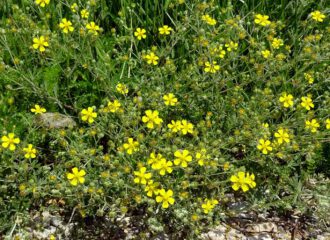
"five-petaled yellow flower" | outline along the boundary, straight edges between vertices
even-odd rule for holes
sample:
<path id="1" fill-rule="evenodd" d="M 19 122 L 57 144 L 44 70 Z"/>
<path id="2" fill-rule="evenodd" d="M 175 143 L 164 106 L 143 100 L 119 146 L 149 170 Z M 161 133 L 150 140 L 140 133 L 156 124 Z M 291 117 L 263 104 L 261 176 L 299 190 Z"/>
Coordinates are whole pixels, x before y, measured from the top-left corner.
<path id="1" fill-rule="evenodd" d="M 80 12 L 82 18 L 88 19 L 87 18 L 89 17 L 89 13 L 87 9 L 82 9 Z"/>
<path id="2" fill-rule="evenodd" d="M 214 199 L 205 199 L 203 205 L 202 203 L 202 208 L 205 214 L 207 214 L 211 211 L 212 211 L 214 207 L 218 204 L 218 201 Z"/>
<path id="3" fill-rule="evenodd" d="M 259 142 L 259 146 L 258 144 L 257 148 L 262 151 L 263 154 L 268 154 L 268 151 L 272 151 L 271 142 L 268 140 L 260 139 Z"/>
<path id="4" fill-rule="evenodd" d="M 315 11 L 311 13 L 311 15 L 312 19 L 318 22 L 323 22 L 323 21 L 326 16 L 322 13 L 319 11 Z"/>
<path id="5" fill-rule="evenodd" d="M 49 44 L 45 37 L 44 36 L 40 36 L 40 38 L 33 38 L 33 48 L 35 49 L 39 49 L 40 52 L 44 52 L 47 46 L 48 48 Z"/>
<path id="6" fill-rule="evenodd" d="M 320 125 L 316 119 L 312 119 L 311 121 L 307 120 L 305 122 L 305 128 L 309 130 L 313 133 L 317 132 L 317 130 L 320 126 Z"/>
<path id="7" fill-rule="evenodd" d="M 115 101 L 110 102 L 112 101 L 109 101 L 107 106 L 104 110 L 106 111 L 104 112 L 110 112 L 114 113 L 120 110 L 121 106 L 121 103 L 117 100 L 113 100 Z"/>
<path id="8" fill-rule="evenodd" d="M 192 156 L 191 156 L 189 151 L 187 150 L 177 150 L 174 154 L 174 155 L 176 158 L 174 160 L 174 164 L 176 165 L 180 165 L 184 168 L 188 166 L 188 162 L 191 162 L 192 160 Z"/>
<path id="9" fill-rule="evenodd" d="M 138 184 L 142 184 L 145 185 L 147 184 L 147 180 L 149 180 L 152 176 L 152 174 L 151 173 L 147 173 L 146 171 L 146 167 L 142 167 L 138 170 L 140 171 L 134 171 L 134 175 L 137 177 L 134 178 L 134 182 Z"/>
<path id="10" fill-rule="evenodd" d="M 245 192 L 249 190 L 249 188 L 253 188 L 256 186 L 254 174 L 250 174 L 241 171 L 236 174 L 238 175 L 232 175 L 230 179 L 231 182 L 233 183 L 232 188 L 236 191 L 240 189 L 240 188 Z"/>
<path id="11" fill-rule="evenodd" d="M 98 35 L 99 30 L 100 32 L 100 28 L 99 26 L 94 23 L 96 22 L 91 21 L 93 22 L 91 22 L 86 25 L 86 27 L 88 30 L 88 32 L 94 34 L 95 36 Z"/>
<path id="12" fill-rule="evenodd" d="M 94 113 L 94 108 L 92 107 L 88 107 L 87 109 L 83 109 L 81 112 L 81 117 L 82 121 L 87 121 L 89 123 L 93 123 L 95 118 L 97 117 L 97 113 L 95 111 Z"/>
<path id="13" fill-rule="evenodd" d="M 68 33 L 70 31 L 71 33 L 74 29 L 74 27 L 72 27 L 72 22 L 67 20 L 68 19 L 64 18 L 61 20 L 61 24 L 60 22 L 59 26 L 62 30 L 64 33 Z"/>
<path id="14" fill-rule="evenodd" d="M 187 120 L 183 120 L 181 121 L 181 125 L 180 129 L 183 135 L 186 135 L 188 133 L 193 134 L 193 128 L 194 128 L 193 124 L 187 121 Z"/>
<path id="15" fill-rule="evenodd" d="M 147 191 L 147 196 L 150 197 L 152 197 L 154 195 L 158 195 L 159 190 L 158 188 L 160 184 L 157 182 L 152 181 L 154 180 L 149 180 L 146 187 L 145 188 L 146 193 Z"/>
<path id="16" fill-rule="evenodd" d="M 14 151 L 16 148 L 15 144 L 19 144 L 20 143 L 20 139 L 19 138 L 15 138 L 15 134 L 14 133 L 10 133 L 6 136 L 2 136 L 1 140 L 2 142 L 2 147 L 5 148 L 9 148 L 9 150 Z"/>
<path id="17" fill-rule="evenodd" d="M 170 161 L 168 161 L 164 158 L 161 159 L 161 160 L 157 162 L 153 168 L 153 169 L 158 170 L 159 170 L 159 174 L 163 176 L 167 173 L 170 173 L 174 170 L 172 169 L 173 163 Z"/>
<path id="18" fill-rule="evenodd" d="M 283 40 L 278 38 L 274 38 L 271 44 L 274 49 L 279 49 L 282 45 L 283 47 L 284 43 Z"/>
<path id="19" fill-rule="evenodd" d="M 41 7 L 44 7 L 50 3 L 50 0 L 35 0 L 35 3 Z"/>
<path id="20" fill-rule="evenodd" d="M 175 106 L 178 102 L 178 100 L 173 93 L 169 93 L 169 94 L 163 96 L 163 98 L 165 105 L 170 106 Z"/>
<path id="21" fill-rule="evenodd" d="M 172 122 L 167 125 L 170 130 L 175 133 L 181 130 L 182 129 L 182 125 L 180 120 L 174 121 L 176 120 L 172 120 L 170 121 Z"/>
<path id="22" fill-rule="evenodd" d="M 218 63 L 216 61 L 212 61 L 212 65 L 208 60 L 206 63 L 205 61 L 205 69 L 204 67 L 205 72 L 215 73 L 220 70 L 220 66 L 216 64 Z"/>
<path id="23" fill-rule="evenodd" d="M 116 85 L 116 88 L 117 92 L 118 92 L 124 95 L 128 93 L 128 88 L 125 84 L 119 83 Z"/>
<path id="24" fill-rule="evenodd" d="M 158 162 L 162 160 L 163 159 L 167 160 L 162 156 L 163 155 L 159 153 L 157 154 L 154 152 L 153 151 L 150 155 L 148 160 L 147 163 L 152 166 L 152 169 L 157 169 L 157 166 Z"/>
<path id="25" fill-rule="evenodd" d="M 270 20 L 268 20 L 269 18 L 269 16 L 265 15 L 257 14 L 255 17 L 254 22 L 259 25 L 263 26 L 267 26 L 271 24 Z"/>
<path id="26" fill-rule="evenodd" d="M 261 51 L 262 56 L 266 59 L 267 59 L 271 56 L 271 52 L 268 50 L 265 50 Z"/>
<path id="27" fill-rule="evenodd" d="M 137 28 L 135 32 L 134 31 L 134 36 L 139 40 L 143 39 L 141 38 L 146 39 L 147 35 L 146 34 L 146 30 L 142 28 Z"/>
<path id="28" fill-rule="evenodd" d="M 36 158 L 36 155 L 37 151 L 35 148 L 34 149 L 32 144 L 27 144 L 29 145 L 25 148 L 23 148 L 23 150 L 25 153 L 24 157 L 28 159 L 32 158 Z"/>
<path id="29" fill-rule="evenodd" d="M 293 96 L 290 94 L 282 93 L 282 95 L 279 99 L 280 102 L 284 104 L 282 105 L 287 108 L 293 106 Z"/>
<path id="30" fill-rule="evenodd" d="M 302 106 L 307 110 L 311 110 L 309 109 L 314 108 L 314 106 L 313 102 L 311 98 L 307 96 L 308 97 L 302 97 L 301 100 L 302 100 L 301 105 Z"/>
<path id="31" fill-rule="evenodd" d="M 126 151 L 129 155 L 133 154 L 133 152 L 135 152 L 139 150 L 139 143 L 138 141 L 134 141 L 134 139 L 133 138 L 129 138 L 127 142 L 128 143 L 124 143 L 123 146 Z"/>
<path id="32" fill-rule="evenodd" d="M 153 53 L 155 52 L 150 52 L 150 53 L 144 56 L 144 57 L 147 61 L 148 64 L 153 65 L 157 65 L 158 63 L 159 56 L 158 58 L 158 56 Z"/>
<path id="33" fill-rule="evenodd" d="M 175 201 L 176 200 L 172 197 L 173 195 L 173 191 L 171 190 L 165 191 L 165 189 L 160 189 L 158 193 L 159 193 L 157 197 L 156 198 L 156 202 L 158 203 L 162 202 L 162 207 L 166 209 L 167 208 L 169 207 L 169 204 L 173 205 Z"/>
<path id="34" fill-rule="evenodd" d="M 145 112 L 145 116 L 142 117 L 142 121 L 145 123 L 147 123 L 147 127 L 151 129 L 155 128 L 154 127 L 154 125 L 160 125 L 163 121 L 159 116 L 158 117 L 159 113 L 156 109 L 155 111 L 150 110 L 146 110 Z"/>
<path id="35" fill-rule="evenodd" d="M 36 104 L 34 107 L 36 108 L 31 108 L 31 112 L 35 113 L 36 114 L 41 114 L 46 112 L 46 109 Z"/>
<path id="36" fill-rule="evenodd" d="M 71 185 L 75 186 L 79 183 L 83 184 L 85 182 L 85 178 L 84 177 L 86 174 L 85 170 L 80 170 L 76 167 L 75 167 L 73 168 L 72 169 L 72 173 L 67 173 L 67 179 L 70 180 Z"/>
<path id="37" fill-rule="evenodd" d="M 165 26 L 161 27 L 158 29 L 160 34 L 163 35 L 169 35 L 173 29 L 167 25 L 163 25 Z"/>
<path id="38" fill-rule="evenodd" d="M 287 131 L 287 130 L 280 128 L 274 135 L 277 139 L 278 143 L 281 144 L 284 142 L 289 143 L 290 141 L 290 137 Z"/>

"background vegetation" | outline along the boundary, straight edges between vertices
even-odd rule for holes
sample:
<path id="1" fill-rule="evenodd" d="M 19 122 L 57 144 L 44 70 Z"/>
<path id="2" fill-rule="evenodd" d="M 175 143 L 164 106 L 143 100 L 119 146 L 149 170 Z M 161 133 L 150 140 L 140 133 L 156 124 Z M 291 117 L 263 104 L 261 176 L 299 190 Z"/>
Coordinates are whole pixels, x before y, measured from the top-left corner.
<path id="1" fill-rule="evenodd" d="M 156 235 L 160 232 L 177 234 L 177 238 L 195 239 L 210 226 L 238 213 L 229 208 L 231 202 L 247 202 L 245 210 L 266 211 L 275 210 L 279 213 L 298 212 L 311 216 L 310 204 L 318 205 L 324 220 L 329 196 L 329 186 L 326 180 L 330 175 L 330 132 L 327 121 L 330 117 L 329 72 L 329 1 L 300 0 L 286 1 L 210 1 L 166 0 L 144 1 L 70 0 L 52 1 L 44 7 L 31 0 L 6 0 L 0 7 L 0 130 L 3 137 L 13 132 L 20 140 L 14 152 L 3 146 L 0 149 L 0 234 L 13 236 L 30 224 L 31 215 L 45 210 L 58 213 L 68 219 L 72 216 L 83 223 L 84 219 L 107 218 L 114 222 L 121 216 L 138 216 L 140 240 L 148 234 Z M 152 174 L 152 181 L 159 183 L 158 189 L 172 190 L 175 202 L 167 208 L 148 195 L 144 185 L 135 183 L 136 174 L 143 166 Z M 256 185 L 246 192 L 233 190 L 231 178 L 239 172 L 254 174 Z M 148 161 L 154 151 L 173 163 L 173 172 L 162 175 Z M 186 134 L 173 132 L 168 126 L 172 120 L 186 120 L 193 125 L 193 132 Z M 157 110 L 163 122 L 150 130 L 142 119 L 146 110 Z M 74 167 L 85 170 L 84 183 L 73 186 L 67 177 Z M 187 149 L 192 158 L 187 167 L 175 165 L 175 152 Z M 49 44 L 44 53 L 33 47 L 33 39 L 44 35 Z M 91 107 L 98 115 L 91 124 L 83 120 L 83 110 Z M 139 143 L 138 151 L 129 154 L 125 145 L 130 137 Z M 273 149 L 264 155 L 259 149 L 260 139 L 269 140 Z M 71 21 L 74 31 L 65 34 L 59 25 L 63 18 Z M 179 101 L 175 106 L 167 106 L 162 97 L 172 92 Z M 289 142 L 280 143 L 274 134 L 284 128 L 289 135 Z M 64 115 L 35 114 L 30 111 L 37 104 L 45 108 L 48 113 L 60 113 Z M 293 95 L 293 105 L 286 108 L 280 100 L 284 93 Z M 32 144 L 37 151 L 37 158 L 25 157 L 27 144 Z M 269 16 L 270 24 L 263 26 L 255 22 L 257 14 Z M 94 21 L 101 28 L 97 35 L 88 32 L 87 25 Z M 306 127 L 306 122 L 314 119 L 320 124 L 315 133 Z M 308 111 L 302 104 L 302 96 L 312 99 L 314 106 Z M 134 33 L 138 27 L 146 30 L 146 39 L 138 40 Z M 107 110 L 108 103 L 117 100 L 122 106 L 114 112 Z M 315 11 L 319 11 L 326 16 L 322 22 L 314 20 L 310 14 Z M 220 69 L 211 74 L 205 67 L 214 60 Z M 159 57 L 156 65 L 148 64 L 147 59 L 152 51 Z M 173 28 L 169 35 L 161 35 L 158 29 L 166 25 Z M 203 205 L 209 200 L 217 200 L 207 214 Z M 283 40 L 283 46 L 277 48 L 273 46 L 274 37 Z M 128 93 L 118 92 L 118 84 L 126 84 Z M 72 126 L 51 127 L 62 121 L 70 122 Z M 206 13 L 217 22 L 213 26 L 205 17 Z M 88 18 L 83 18 L 81 12 L 84 8 L 89 12 Z M 199 153 L 203 155 L 204 164 L 199 164 Z"/>

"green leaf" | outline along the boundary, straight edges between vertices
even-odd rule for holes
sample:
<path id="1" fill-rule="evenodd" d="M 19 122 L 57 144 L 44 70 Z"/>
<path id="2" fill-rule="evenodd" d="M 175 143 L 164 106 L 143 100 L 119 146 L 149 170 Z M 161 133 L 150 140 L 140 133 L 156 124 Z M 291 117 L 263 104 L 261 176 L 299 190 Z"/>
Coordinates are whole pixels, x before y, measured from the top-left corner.
<path id="1" fill-rule="evenodd" d="M 56 97 L 58 90 L 58 84 L 61 74 L 61 68 L 59 65 L 55 65 L 44 69 L 43 74 L 43 85 L 48 93 L 49 95 L 53 96 L 55 95 Z"/>

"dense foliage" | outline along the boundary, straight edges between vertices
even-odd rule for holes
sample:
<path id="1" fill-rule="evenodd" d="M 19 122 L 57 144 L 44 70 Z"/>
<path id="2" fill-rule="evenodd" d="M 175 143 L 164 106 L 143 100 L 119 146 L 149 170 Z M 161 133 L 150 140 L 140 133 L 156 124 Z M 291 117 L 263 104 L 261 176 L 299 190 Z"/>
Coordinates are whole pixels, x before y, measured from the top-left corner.
<path id="1" fill-rule="evenodd" d="M 147 233 L 156 234 L 162 232 L 182 234 L 187 238 L 195 239 L 204 230 L 229 215 L 236 214 L 227 208 L 229 202 L 241 201 L 248 202 L 247 209 L 262 211 L 267 209 L 308 211 L 308 204 L 300 198 L 314 174 L 330 175 L 330 84 L 329 71 L 330 47 L 329 6 L 326 1 L 275 1 L 270 5 L 265 1 L 220 1 L 177 1 L 34 0 L 7 1 L 0 8 L 0 128 L 1 132 L 0 165 L 0 232 L 13 236 L 30 221 L 30 213 L 34 211 L 61 211 L 62 215 L 84 218 L 91 216 L 106 217 L 115 220 L 121 216 L 140 215 L 141 226 L 140 239 Z"/>

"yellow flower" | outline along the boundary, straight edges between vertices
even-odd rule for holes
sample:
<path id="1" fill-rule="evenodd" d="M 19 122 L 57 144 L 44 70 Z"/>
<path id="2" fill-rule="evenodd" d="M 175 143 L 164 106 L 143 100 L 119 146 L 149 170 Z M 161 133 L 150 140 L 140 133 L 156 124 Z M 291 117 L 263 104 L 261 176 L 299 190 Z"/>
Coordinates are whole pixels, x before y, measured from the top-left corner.
<path id="1" fill-rule="evenodd" d="M 33 38 L 33 44 L 34 42 L 33 47 L 35 49 L 39 49 L 40 52 L 44 52 L 45 51 L 45 47 L 48 47 L 49 46 L 48 42 L 44 36 L 40 36 L 40 38 Z"/>
<path id="2" fill-rule="evenodd" d="M 118 92 L 124 95 L 128 93 L 128 88 L 125 84 L 119 83 L 116 85 L 116 88 L 117 92 Z"/>
<path id="3" fill-rule="evenodd" d="M 36 155 L 37 151 L 35 148 L 34 149 L 32 144 L 28 144 L 28 147 L 27 148 L 23 148 L 23 150 L 26 154 L 25 153 L 25 158 L 29 159 L 30 158 L 36 158 Z"/>
<path id="4" fill-rule="evenodd" d="M 167 125 L 170 130 L 175 133 L 181 130 L 182 129 L 182 125 L 180 120 L 175 121 L 173 120 L 170 121 L 172 122 Z"/>
<path id="5" fill-rule="evenodd" d="M 257 148 L 262 151 L 263 154 L 268 154 L 268 151 L 272 151 L 271 142 L 268 140 L 260 139 L 259 142 L 259 146 L 258 144 Z"/>
<path id="6" fill-rule="evenodd" d="M 142 184 L 145 185 L 147 184 L 147 180 L 151 178 L 152 176 L 152 174 L 151 173 L 147 173 L 146 171 L 146 167 L 143 167 L 139 168 L 139 171 L 134 171 L 134 175 L 137 177 L 134 178 L 134 182 L 138 184 Z"/>
<path id="7" fill-rule="evenodd" d="M 159 190 L 158 188 L 160 184 L 157 182 L 153 182 L 153 180 L 149 180 L 146 187 L 145 188 L 146 193 L 147 191 L 147 196 L 152 197 L 154 195 L 158 195 Z"/>
<path id="8" fill-rule="evenodd" d="M 273 135 L 277 138 L 279 144 L 282 144 L 284 142 L 289 143 L 290 141 L 290 137 L 287 131 L 281 128 Z"/>
<path id="9" fill-rule="evenodd" d="M 46 109 L 45 108 L 38 106 L 40 105 L 35 105 L 35 108 L 31 108 L 31 112 L 32 112 L 36 114 L 41 114 L 46 112 Z"/>
<path id="10" fill-rule="evenodd" d="M 318 22 L 323 22 L 323 21 L 326 16 L 322 13 L 319 11 L 315 11 L 311 13 L 311 15 L 312 19 Z"/>
<path id="11" fill-rule="evenodd" d="M 312 133 L 313 133 L 317 132 L 317 128 L 321 127 L 320 126 L 320 125 L 317 121 L 316 119 L 312 119 L 311 121 L 307 120 L 305 122 L 305 127 L 306 129 L 310 129 Z"/>
<path id="12" fill-rule="evenodd" d="M 302 106 L 306 108 L 306 110 L 311 110 L 309 109 L 314 108 L 314 105 L 312 99 L 309 97 L 302 97 L 301 100 L 302 100 L 301 105 Z"/>
<path id="13" fill-rule="evenodd" d="M 137 37 L 138 41 L 139 40 L 143 39 L 141 38 L 146 39 L 146 30 L 142 28 L 137 28 L 135 32 L 134 31 L 134 36 Z"/>
<path id="14" fill-rule="evenodd" d="M 164 121 L 158 116 L 159 114 L 160 113 L 156 110 L 154 111 L 150 110 L 146 110 L 145 112 L 145 116 L 142 117 L 142 121 L 145 123 L 147 123 L 147 127 L 151 129 L 155 128 L 154 127 L 154 124 L 159 125 Z"/>
<path id="15" fill-rule="evenodd" d="M 165 105 L 174 106 L 177 104 L 178 100 L 173 93 L 169 93 L 169 94 L 163 96 L 163 98 Z"/>
<path id="16" fill-rule="evenodd" d="M 330 119 L 326 119 L 325 124 L 326 122 L 326 129 L 330 129 Z"/>
<path id="17" fill-rule="evenodd" d="M 93 107 L 88 107 L 87 109 L 83 109 L 81 112 L 81 117 L 82 121 L 87 121 L 89 123 L 93 123 L 95 118 L 97 117 L 97 113 L 95 112 L 94 111 Z"/>
<path id="18" fill-rule="evenodd" d="M 269 124 L 267 123 L 262 123 L 262 127 L 266 129 L 269 128 Z"/>
<path id="19" fill-rule="evenodd" d="M 159 174 L 163 176 L 167 173 L 171 173 L 173 170 L 172 168 L 173 164 L 171 161 L 168 161 L 164 158 L 163 158 L 155 164 L 154 168 L 155 170 L 159 170 Z"/>
<path id="20" fill-rule="evenodd" d="M 279 49 L 282 45 L 283 47 L 284 43 L 283 40 L 278 38 L 274 38 L 272 42 L 272 44 L 271 44 L 274 49 Z"/>
<path id="21" fill-rule="evenodd" d="M 214 199 L 205 199 L 203 205 L 202 203 L 202 208 L 205 214 L 207 214 L 211 211 L 212 211 L 214 207 L 218 204 L 218 201 Z"/>
<path id="22" fill-rule="evenodd" d="M 173 29 L 167 25 L 163 25 L 165 26 L 161 27 L 158 29 L 160 34 L 163 35 L 169 35 Z"/>
<path id="23" fill-rule="evenodd" d="M 236 43 L 232 41 L 230 41 L 230 42 L 225 44 L 225 48 L 226 47 L 228 52 L 232 51 L 233 50 L 237 50 L 238 46 L 238 43 Z"/>
<path id="24" fill-rule="evenodd" d="M 144 56 L 146 57 L 144 57 L 147 61 L 147 63 L 151 65 L 151 64 L 156 65 L 158 64 L 158 61 L 159 57 L 158 56 L 153 53 L 155 52 L 151 52 L 148 54 Z"/>
<path id="25" fill-rule="evenodd" d="M 225 162 L 223 165 L 223 170 L 225 171 L 229 170 L 230 166 L 229 162 Z"/>
<path id="26" fill-rule="evenodd" d="M 255 17 L 254 22 L 259 25 L 263 26 L 267 26 L 271 24 L 272 23 L 268 20 L 269 18 L 269 16 L 265 15 L 257 14 Z"/>
<path id="27" fill-rule="evenodd" d="M 62 30 L 64 33 L 68 33 L 70 31 L 71 33 L 74 29 L 74 27 L 72 27 L 72 22 L 67 20 L 68 19 L 64 18 L 61 20 L 61 24 L 60 22 L 59 26 Z"/>
<path id="28" fill-rule="evenodd" d="M 108 111 L 113 113 L 117 112 L 120 108 L 121 107 L 121 103 L 117 100 L 112 101 L 114 102 L 109 101 L 106 109 L 106 113 Z"/>
<path id="29" fill-rule="evenodd" d="M 41 7 L 44 7 L 50 3 L 50 0 L 35 0 L 35 3 Z"/>
<path id="30" fill-rule="evenodd" d="M 212 61 L 212 65 L 208 60 L 206 63 L 205 61 L 205 69 L 204 67 L 205 72 L 215 73 L 220 70 L 220 66 L 216 64 L 218 63 L 216 61 Z"/>
<path id="31" fill-rule="evenodd" d="M 219 56 L 222 60 L 225 56 L 226 54 L 226 52 L 223 48 L 223 46 L 219 46 L 218 50 L 219 54 Z"/>
<path id="32" fill-rule="evenodd" d="M 176 158 L 174 160 L 174 164 L 176 165 L 180 165 L 181 163 L 181 167 L 185 168 L 186 167 L 188 166 L 187 162 L 191 162 L 192 161 L 192 157 L 189 152 L 188 150 L 177 150 L 174 154 L 174 155 Z"/>
<path id="33" fill-rule="evenodd" d="M 309 84 L 313 84 L 314 80 L 314 79 L 312 75 L 308 73 L 304 73 L 304 76 L 307 81 L 308 79 L 308 82 Z"/>
<path id="34" fill-rule="evenodd" d="M 84 177 L 86 174 L 85 170 L 81 170 L 79 171 L 77 167 L 73 167 L 75 168 L 72 168 L 72 173 L 67 173 L 67 179 L 70 180 L 71 185 L 76 186 L 77 186 L 78 182 L 82 184 L 85 182 L 85 178 Z"/>
<path id="35" fill-rule="evenodd" d="M 138 146 L 139 148 L 139 143 L 138 141 L 134 141 L 133 138 L 129 138 L 127 143 L 123 144 L 124 149 L 126 149 L 126 152 L 130 155 L 134 152 L 138 151 L 139 150 Z"/>
<path id="36" fill-rule="evenodd" d="M 159 153 L 157 154 L 154 152 L 153 151 L 150 155 L 148 160 L 147 161 L 148 164 L 152 166 L 153 169 L 157 169 L 157 163 L 163 159 L 167 160 L 162 156 L 163 155 Z"/>
<path id="37" fill-rule="evenodd" d="M 278 61 L 282 61 L 286 58 L 285 54 L 281 53 L 280 53 L 275 56 Z"/>
<path id="38" fill-rule="evenodd" d="M 210 157 L 211 156 L 207 154 L 206 149 L 201 149 L 202 150 L 196 153 L 196 158 L 198 162 L 198 163 L 200 166 L 204 166 L 206 164 Z"/>
<path id="39" fill-rule="evenodd" d="M 80 12 L 82 18 L 88 19 L 87 18 L 89 17 L 89 13 L 87 9 L 82 9 Z"/>
<path id="40" fill-rule="evenodd" d="M 173 196 L 173 192 L 172 190 L 168 190 L 166 193 L 165 189 L 161 189 L 160 191 L 159 189 L 159 194 L 156 198 L 156 202 L 158 203 L 162 202 L 162 207 L 166 209 L 167 208 L 169 207 L 169 204 L 173 205 L 175 201 L 175 199 L 171 196 Z"/>
<path id="41" fill-rule="evenodd" d="M 52 233 L 49 238 L 49 240 L 56 240 L 56 238 Z"/>
<path id="42" fill-rule="evenodd" d="M 213 18 L 211 17 L 207 14 L 202 16 L 202 20 L 206 22 L 207 24 L 212 26 L 216 24 L 218 22 Z"/>
<path id="43" fill-rule="evenodd" d="M 181 131 L 183 135 L 187 135 L 185 134 L 190 133 L 192 134 L 193 132 L 193 128 L 194 128 L 193 124 L 189 122 L 186 120 L 182 120 L 181 123 Z"/>
<path id="44" fill-rule="evenodd" d="M 282 95 L 279 99 L 280 102 L 284 104 L 282 105 L 287 108 L 293 106 L 293 96 L 290 94 L 282 93 Z"/>
<path id="45" fill-rule="evenodd" d="M 100 31 L 100 27 L 99 26 L 94 23 L 96 22 L 91 21 L 93 22 L 91 22 L 86 25 L 86 27 L 88 30 L 88 32 L 94 34 L 95 36 L 98 35 L 98 31 Z"/>
<path id="46" fill-rule="evenodd" d="M 262 56 L 266 59 L 267 59 L 271 56 L 271 52 L 268 50 L 265 50 L 261 51 Z"/>
<path id="47" fill-rule="evenodd" d="M 73 3 L 70 7 L 72 12 L 75 13 L 76 13 L 77 9 L 78 9 L 78 7 L 77 3 Z"/>
<path id="48" fill-rule="evenodd" d="M 8 148 L 9 146 L 9 150 L 14 151 L 16 148 L 15 144 L 19 144 L 20 143 L 20 139 L 19 138 L 15 138 L 15 134 L 14 133 L 10 133 L 6 136 L 2 136 L 1 140 L 2 142 L 2 147 L 4 148 Z"/>
<path id="49" fill-rule="evenodd" d="M 236 191 L 240 189 L 240 188 L 245 192 L 249 190 L 249 188 L 253 188 L 257 185 L 256 184 L 254 180 L 255 178 L 254 174 L 250 174 L 241 171 L 236 174 L 238 175 L 232 175 L 230 179 L 231 182 L 233 183 L 232 188 Z"/>

